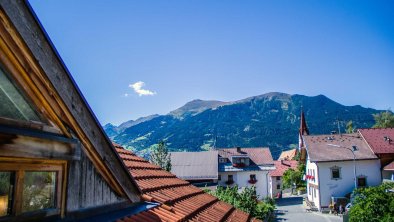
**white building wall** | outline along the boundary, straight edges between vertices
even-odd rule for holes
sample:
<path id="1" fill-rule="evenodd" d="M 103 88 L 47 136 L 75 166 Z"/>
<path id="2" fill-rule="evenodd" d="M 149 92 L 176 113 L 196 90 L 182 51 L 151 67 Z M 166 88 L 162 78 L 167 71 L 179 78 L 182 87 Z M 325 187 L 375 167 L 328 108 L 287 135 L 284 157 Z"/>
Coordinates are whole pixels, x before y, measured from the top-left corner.
<path id="1" fill-rule="evenodd" d="M 308 173 L 308 169 L 316 169 L 317 173 L 315 177 L 315 181 L 308 180 L 308 190 L 311 183 L 312 184 L 317 184 L 319 189 L 316 192 L 316 198 L 308 193 L 308 200 L 313 201 L 319 210 L 323 207 L 328 207 L 330 204 L 332 196 L 339 197 L 343 197 L 347 194 L 352 192 L 354 188 L 354 168 L 353 161 L 327 162 L 310 163 L 308 160 L 307 167 L 307 175 Z M 381 183 L 380 162 L 379 160 L 361 160 L 356 162 L 357 177 L 361 176 L 366 177 L 367 186 L 376 186 Z M 331 167 L 340 167 L 340 179 L 331 179 Z"/>
<path id="2" fill-rule="evenodd" d="M 268 178 L 271 178 L 269 179 L 270 185 L 270 193 L 269 193 L 271 198 L 273 198 L 277 196 L 277 194 L 281 192 L 283 188 L 283 184 L 282 177 L 279 177 L 279 181 L 276 176 L 273 176 Z M 281 186 L 280 187 L 278 190 L 277 185 Z"/>
<path id="3" fill-rule="evenodd" d="M 306 165 L 306 175 L 312 175 L 315 177 L 312 181 L 312 179 L 308 179 L 307 182 L 307 196 L 309 201 L 314 203 L 316 207 L 318 207 L 320 210 L 320 191 L 318 187 L 319 183 L 318 184 L 319 178 L 318 168 L 316 164 L 317 163 L 310 162 L 310 160 L 308 158 Z"/>
<path id="4" fill-rule="evenodd" d="M 235 181 L 234 185 L 236 183 L 237 179 L 237 173 L 235 172 L 219 172 L 218 174 L 221 178 L 220 182 L 218 179 L 218 185 L 222 186 L 226 186 L 228 185 L 224 183 L 228 180 L 228 175 L 233 175 L 233 180 Z"/>
<path id="5" fill-rule="evenodd" d="M 221 181 L 218 182 L 218 185 L 223 186 L 228 186 L 224 183 L 228 180 L 228 175 L 233 175 L 234 184 L 232 186 L 236 184 L 237 184 L 240 189 L 244 187 L 251 187 L 254 185 L 256 188 L 256 192 L 259 197 L 259 199 L 262 199 L 268 196 L 269 196 L 269 176 L 267 175 L 269 171 L 240 171 L 238 172 L 219 172 L 219 175 L 221 175 Z M 250 176 L 251 174 L 255 174 L 256 176 L 257 181 L 255 184 L 251 184 L 247 181 L 250 180 Z"/>

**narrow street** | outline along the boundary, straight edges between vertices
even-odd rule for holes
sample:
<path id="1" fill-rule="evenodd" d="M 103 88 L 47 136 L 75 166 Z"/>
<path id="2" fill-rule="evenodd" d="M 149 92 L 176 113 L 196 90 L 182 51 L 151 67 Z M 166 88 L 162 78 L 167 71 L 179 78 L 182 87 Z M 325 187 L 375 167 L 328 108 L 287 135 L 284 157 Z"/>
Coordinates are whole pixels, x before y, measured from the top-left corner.
<path id="1" fill-rule="evenodd" d="M 342 222 L 342 217 L 337 216 L 328 214 L 323 214 L 319 212 L 307 212 L 303 204 L 303 196 L 292 196 L 290 197 L 286 197 L 276 200 L 277 210 L 276 208 L 275 213 L 276 217 L 274 221 L 283 222 L 281 221 L 292 222 L 299 222 L 303 221 L 312 222 Z"/>

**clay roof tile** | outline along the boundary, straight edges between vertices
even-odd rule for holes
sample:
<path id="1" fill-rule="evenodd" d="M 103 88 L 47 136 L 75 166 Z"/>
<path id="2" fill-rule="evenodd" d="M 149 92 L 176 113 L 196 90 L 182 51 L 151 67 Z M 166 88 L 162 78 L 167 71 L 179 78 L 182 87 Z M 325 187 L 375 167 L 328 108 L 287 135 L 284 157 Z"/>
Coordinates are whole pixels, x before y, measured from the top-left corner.
<path id="1" fill-rule="evenodd" d="M 119 155 L 128 169 L 135 182 L 141 191 L 143 197 L 152 201 L 160 203 L 161 205 L 131 216 L 122 218 L 118 220 L 119 222 L 134 221 L 154 222 L 159 221 L 173 222 L 174 221 L 222 221 L 226 220 L 233 221 L 249 221 L 249 214 L 235 209 L 230 205 L 220 201 L 215 197 L 192 185 L 188 182 L 180 179 L 174 175 L 149 162 L 142 158 L 116 144 L 114 144 Z M 264 162 L 268 160 L 268 162 L 272 161 L 271 153 L 264 151 Z"/>
<path id="2" fill-rule="evenodd" d="M 382 129 L 378 128 L 375 128 L 371 129 L 359 129 L 359 131 L 372 150 L 375 154 L 394 154 L 394 128 L 384 128 Z"/>

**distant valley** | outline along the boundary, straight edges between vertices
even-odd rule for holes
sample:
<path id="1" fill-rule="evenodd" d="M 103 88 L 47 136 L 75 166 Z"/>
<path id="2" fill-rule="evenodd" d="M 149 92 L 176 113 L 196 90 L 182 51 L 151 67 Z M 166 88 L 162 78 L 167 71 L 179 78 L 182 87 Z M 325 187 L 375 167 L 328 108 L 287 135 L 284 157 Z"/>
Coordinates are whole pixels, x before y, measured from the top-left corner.
<path id="1" fill-rule="evenodd" d="M 153 115 L 125 122 L 117 126 L 106 124 L 104 128 L 109 137 L 116 142 L 134 151 L 142 156 L 146 156 L 149 151 L 149 147 L 161 140 L 166 141 L 167 146 L 173 151 L 199 151 L 208 150 L 214 147 L 219 148 L 242 146 L 240 147 L 269 147 L 275 159 L 282 151 L 296 146 L 298 142 L 298 135 L 301 107 L 303 107 L 309 129 L 311 134 L 320 134 L 338 131 L 338 122 L 341 131 L 344 132 L 346 123 L 351 120 L 356 128 L 364 128 L 371 127 L 374 123 L 373 115 L 382 111 L 360 106 L 344 106 L 322 95 L 315 96 L 293 95 L 282 93 L 268 93 L 261 95 L 247 98 L 242 100 L 230 102 L 194 100 L 175 110 L 166 115 Z"/>

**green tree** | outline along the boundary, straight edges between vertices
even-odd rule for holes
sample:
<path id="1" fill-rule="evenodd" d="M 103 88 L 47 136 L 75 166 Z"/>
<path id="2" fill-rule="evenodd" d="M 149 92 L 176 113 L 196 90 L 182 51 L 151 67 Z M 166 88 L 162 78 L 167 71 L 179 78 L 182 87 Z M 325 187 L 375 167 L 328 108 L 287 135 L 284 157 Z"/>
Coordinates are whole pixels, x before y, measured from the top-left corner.
<path id="1" fill-rule="evenodd" d="M 306 171 L 306 167 L 304 163 L 300 162 L 298 162 L 297 171 L 299 171 L 301 174 L 300 180 L 302 181 L 302 179 L 302 178 Z M 301 182 L 301 184 L 303 184 L 305 183 Z"/>
<path id="2" fill-rule="evenodd" d="M 275 208 L 275 204 L 272 198 L 267 198 L 262 202 L 257 201 L 258 197 L 256 194 L 256 190 L 255 186 L 249 187 L 245 187 L 242 192 L 238 192 L 238 186 L 228 187 L 223 187 L 219 186 L 215 191 L 205 190 L 207 192 L 215 196 L 220 200 L 232 205 L 236 208 L 250 214 L 251 216 L 262 220 L 266 218 L 267 216 L 272 214 Z"/>
<path id="3" fill-rule="evenodd" d="M 301 152 L 297 150 L 296 154 L 293 158 L 292 160 L 296 160 L 296 161 L 300 162 L 301 156 Z"/>
<path id="4" fill-rule="evenodd" d="M 350 209 L 349 214 L 349 218 L 350 222 L 362 222 L 366 221 L 373 222 L 389 222 L 394 221 L 394 194 L 392 191 L 394 188 L 394 183 L 383 183 L 382 185 L 375 187 L 363 188 L 355 190 L 353 194 L 354 198 L 353 205 Z"/>
<path id="5" fill-rule="evenodd" d="M 299 177 L 299 172 L 291 168 L 285 171 L 283 175 L 283 188 L 289 188 L 293 187 L 294 184 L 297 184 L 297 180 L 298 182 L 300 175 Z"/>
<path id="6" fill-rule="evenodd" d="M 283 175 L 283 186 L 285 189 L 288 188 L 293 188 L 294 183 L 296 187 L 296 188 L 301 187 L 305 187 L 305 183 L 302 179 L 302 178 L 305 173 L 305 164 L 299 162 L 297 168 L 295 169 L 290 168 L 285 171 Z"/>
<path id="7" fill-rule="evenodd" d="M 389 110 L 387 110 L 387 111 L 376 114 L 373 114 L 373 116 L 375 120 L 375 125 L 372 127 L 375 128 L 385 128 L 394 127 L 394 114 Z"/>
<path id="8" fill-rule="evenodd" d="M 347 122 L 346 125 L 346 133 L 353 133 L 355 129 L 353 125 L 353 120 L 352 122 L 351 120 Z"/>
<path id="9" fill-rule="evenodd" d="M 150 162 L 159 166 L 163 169 L 167 171 L 171 171 L 171 166 L 172 168 L 171 161 L 171 154 L 169 153 L 164 141 L 160 141 L 158 144 L 153 146 L 151 151 L 150 154 Z"/>

